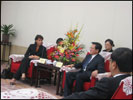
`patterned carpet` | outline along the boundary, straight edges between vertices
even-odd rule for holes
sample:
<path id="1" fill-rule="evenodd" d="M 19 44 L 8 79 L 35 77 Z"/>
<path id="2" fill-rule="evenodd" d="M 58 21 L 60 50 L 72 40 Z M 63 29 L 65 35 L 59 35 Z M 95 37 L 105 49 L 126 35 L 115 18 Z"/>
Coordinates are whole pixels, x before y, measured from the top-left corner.
<path id="1" fill-rule="evenodd" d="M 35 88 L 35 86 L 30 86 L 30 84 L 29 83 L 24 83 L 24 82 L 22 82 L 20 79 L 19 81 L 16 81 L 16 85 L 11 85 L 9 84 L 11 80 L 10 79 L 1 79 L 1 93 L 2 95 L 5 95 L 5 94 L 7 95 L 8 94 L 9 95 L 10 94 L 11 97 L 11 93 L 17 93 L 14 91 L 22 89 L 21 92 L 22 92 L 22 90 L 24 91 L 23 89 L 27 89 L 26 91 L 33 90 L 34 92 L 38 93 L 38 97 L 37 96 L 36 97 L 32 97 L 31 99 L 34 99 L 34 98 L 39 98 L 39 99 L 49 99 L 50 98 L 50 99 L 56 99 L 57 98 L 57 99 L 61 99 L 62 97 L 58 95 L 56 95 L 56 86 L 54 86 L 53 84 L 43 84 L 41 85 L 41 88 Z M 5 67 L 9 65 L 3 64 L 1 65 L 1 73 L 4 68 Z M 41 95 L 44 95 L 40 97 L 40 93 Z M 27 97 L 26 99 L 28 99 Z M 12 91 L 12 92 L 9 91 Z M 23 93 L 22 94 L 23 94 Z M 18 95 L 18 94 L 17 94 Z M 8 99 L 8 98 L 7 99 Z"/>
<path id="2" fill-rule="evenodd" d="M 58 99 L 56 97 L 44 91 L 33 88 L 25 88 L 23 89 L 11 90 L 9 91 L 1 92 L 1 99 Z"/>

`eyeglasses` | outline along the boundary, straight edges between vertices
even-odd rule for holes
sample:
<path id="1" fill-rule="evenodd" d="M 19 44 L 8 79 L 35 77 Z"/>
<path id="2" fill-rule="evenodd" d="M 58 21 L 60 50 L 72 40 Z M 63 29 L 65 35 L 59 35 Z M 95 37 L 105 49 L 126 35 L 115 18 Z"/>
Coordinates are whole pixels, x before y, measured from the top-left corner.
<path id="1" fill-rule="evenodd" d="M 96 49 L 91 47 L 90 47 L 90 49 Z"/>

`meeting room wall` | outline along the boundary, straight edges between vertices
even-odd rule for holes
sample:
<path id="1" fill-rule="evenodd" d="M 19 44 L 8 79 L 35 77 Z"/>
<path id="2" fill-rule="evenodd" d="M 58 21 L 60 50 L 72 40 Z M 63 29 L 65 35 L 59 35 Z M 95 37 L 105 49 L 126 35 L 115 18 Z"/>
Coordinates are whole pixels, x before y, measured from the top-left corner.
<path id="1" fill-rule="evenodd" d="M 80 35 L 80 39 L 79 43 L 81 43 L 85 45 L 85 52 L 87 52 L 88 51 L 92 41 L 96 41 L 101 43 L 103 46 L 103 50 L 104 48 L 104 41 L 109 38 L 113 40 L 115 44 L 115 48 L 120 47 L 127 47 L 132 48 L 132 2 L 130 1 L 2 1 L 1 6 L 1 25 L 4 24 L 13 24 L 15 29 L 16 29 L 16 37 L 11 37 L 12 44 L 17 46 L 28 47 L 30 43 L 34 43 L 34 39 L 37 33 L 43 35 L 45 45 L 55 44 L 56 40 L 56 39 L 60 37 L 65 38 L 65 34 L 70 30 L 70 28 L 74 29 L 76 26 L 77 23 L 78 25 L 78 29 L 80 29 L 83 24 L 83 28 Z"/>

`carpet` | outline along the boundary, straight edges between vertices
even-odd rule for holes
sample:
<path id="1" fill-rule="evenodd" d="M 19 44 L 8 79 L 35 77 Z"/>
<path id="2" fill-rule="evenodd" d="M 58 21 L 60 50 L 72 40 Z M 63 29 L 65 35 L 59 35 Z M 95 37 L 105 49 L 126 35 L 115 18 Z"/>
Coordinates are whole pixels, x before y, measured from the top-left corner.
<path id="1" fill-rule="evenodd" d="M 17 98 L 22 99 L 32 98 L 37 99 L 41 98 L 46 99 L 58 99 L 62 98 L 61 96 L 57 95 L 56 94 L 56 86 L 55 86 L 51 84 L 43 84 L 42 83 L 41 88 L 35 88 L 35 86 L 31 86 L 30 87 L 29 82 L 23 82 L 21 81 L 22 80 L 16 81 L 16 85 L 10 85 L 10 83 L 11 79 L 2 79 L 1 77 L 1 99 L 8 99 L 15 98 L 13 99 Z M 29 97 L 25 97 L 24 93 L 25 95 L 25 91 L 27 94 L 30 93 L 31 89 L 33 92 L 33 94 L 36 93 L 36 97 L 35 94 L 33 97 L 33 95 Z M 4 64 L 1 64 L 1 73 L 2 71 L 2 70 L 10 66 L 6 63 L 2 63 Z M 19 93 L 15 91 L 21 91 L 19 92 L 23 94 L 22 95 L 16 94 Z M 19 96 L 14 96 L 14 94 L 17 95 Z M 28 92 L 28 93 L 26 92 L 27 90 Z"/>
<path id="2" fill-rule="evenodd" d="M 2 92 L 1 93 L 1 99 L 57 99 L 57 98 L 50 94 L 44 91 L 35 89 L 33 88 L 28 88 L 24 89 L 21 89 L 13 90 Z"/>

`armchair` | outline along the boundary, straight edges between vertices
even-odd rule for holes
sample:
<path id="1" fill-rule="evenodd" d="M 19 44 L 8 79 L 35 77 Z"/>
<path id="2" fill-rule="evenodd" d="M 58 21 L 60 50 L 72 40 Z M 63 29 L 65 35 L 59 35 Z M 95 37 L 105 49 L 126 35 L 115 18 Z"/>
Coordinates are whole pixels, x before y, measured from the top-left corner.
<path id="1" fill-rule="evenodd" d="M 132 91 L 132 76 L 130 76 L 122 80 L 119 86 L 115 92 L 111 99 L 128 99 L 126 100 L 131 99 L 132 99 L 133 96 Z"/>

